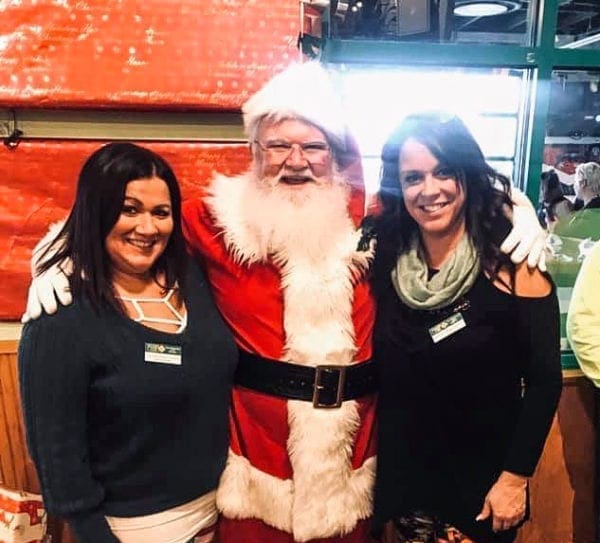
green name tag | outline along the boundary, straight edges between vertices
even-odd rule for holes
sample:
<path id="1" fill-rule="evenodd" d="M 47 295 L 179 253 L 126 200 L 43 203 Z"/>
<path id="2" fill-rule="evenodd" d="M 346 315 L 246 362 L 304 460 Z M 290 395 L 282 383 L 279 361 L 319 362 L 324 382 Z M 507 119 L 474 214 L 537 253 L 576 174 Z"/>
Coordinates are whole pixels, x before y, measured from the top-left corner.
<path id="1" fill-rule="evenodd" d="M 147 362 L 181 365 L 182 361 L 182 346 L 174 345 L 151 343 L 145 343 L 145 347 L 144 360 Z"/>
<path id="2" fill-rule="evenodd" d="M 460 330 L 466 327 L 466 323 L 461 313 L 457 312 L 440 322 L 429 328 L 429 333 L 434 343 L 438 343 L 439 342 Z"/>

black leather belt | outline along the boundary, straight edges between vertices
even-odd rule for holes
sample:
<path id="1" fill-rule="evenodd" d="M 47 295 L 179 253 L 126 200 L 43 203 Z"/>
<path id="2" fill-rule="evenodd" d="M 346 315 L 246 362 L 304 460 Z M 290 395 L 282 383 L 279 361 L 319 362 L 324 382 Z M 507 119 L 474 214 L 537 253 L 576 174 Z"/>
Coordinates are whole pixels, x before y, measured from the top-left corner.
<path id="1" fill-rule="evenodd" d="M 265 358 L 240 350 L 240 356 L 234 380 L 235 384 L 255 391 L 288 399 L 311 401 L 316 408 L 333 408 L 340 407 L 343 401 L 359 398 L 376 392 L 377 378 L 374 361 L 369 361 L 349 366 L 323 365 L 312 367 Z"/>

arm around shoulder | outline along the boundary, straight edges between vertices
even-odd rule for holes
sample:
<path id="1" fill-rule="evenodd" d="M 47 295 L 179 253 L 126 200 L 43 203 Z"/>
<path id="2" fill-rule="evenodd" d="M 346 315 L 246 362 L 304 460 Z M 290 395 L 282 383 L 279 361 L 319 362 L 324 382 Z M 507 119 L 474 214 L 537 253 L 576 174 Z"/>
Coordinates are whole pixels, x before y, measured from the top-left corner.
<path id="1" fill-rule="evenodd" d="M 549 296 L 553 290 L 553 285 L 551 280 L 547 274 L 540 271 L 539 268 L 531 268 L 524 262 L 516 265 L 514 280 L 514 294 L 519 297 L 528 298 L 543 298 Z M 499 289 L 506 292 L 510 291 L 509 286 L 511 282 L 510 274 L 506 268 L 502 268 L 493 284 Z"/>

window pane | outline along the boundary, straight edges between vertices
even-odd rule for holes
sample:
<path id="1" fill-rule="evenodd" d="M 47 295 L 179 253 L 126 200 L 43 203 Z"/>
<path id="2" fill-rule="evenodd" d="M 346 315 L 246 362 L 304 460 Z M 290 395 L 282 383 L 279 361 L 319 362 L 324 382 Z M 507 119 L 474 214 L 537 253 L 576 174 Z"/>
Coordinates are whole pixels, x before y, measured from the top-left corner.
<path id="1" fill-rule="evenodd" d="M 576 172 L 580 165 L 585 165 L 585 171 L 595 171 L 592 164 L 600 162 L 600 71 L 555 70 L 552 75 L 549 106 L 543 162 L 543 169 L 540 193 L 539 215 L 541 220 L 552 234 L 550 240 L 551 256 L 548 262 L 548 268 L 557 285 L 561 314 L 561 332 L 562 348 L 565 353 L 570 353 L 565 331 L 566 315 L 569 307 L 572 289 L 584 257 L 591 247 L 592 241 L 600 239 L 600 198 L 593 197 L 600 194 L 600 175 L 586 174 L 585 183 L 581 182 Z"/>
<path id="2" fill-rule="evenodd" d="M 316 37 L 322 36 L 343 39 L 363 39 L 404 41 L 507 44 L 528 45 L 532 44 L 532 30 L 539 4 L 538 0 L 379 0 L 313 1 L 305 0 L 303 4 L 304 10 L 304 31 Z"/>
<path id="3" fill-rule="evenodd" d="M 399 68 L 362 67 L 354 65 L 350 68 L 336 65 L 330 68 L 343 99 L 348 116 L 348 123 L 356 136 L 364 159 L 368 192 L 376 192 L 379 174 L 379 157 L 383 144 L 393 129 L 407 114 L 425 110 L 444 110 L 459 116 L 471 130 L 487 158 L 502 166 L 502 172 L 513 178 L 515 152 L 520 116 L 519 108 L 525 88 L 523 72 L 519 70 L 449 69 L 426 70 Z"/>
<path id="4" fill-rule="evenodd" d="M 559 0 L 559 8 L 557 16 L 557 26 L 555 43 L 557 47 L 561 48 L 576 49 L 600 49 L 600 1 L 596 0 L 573 0 L 568 2 Z"/>

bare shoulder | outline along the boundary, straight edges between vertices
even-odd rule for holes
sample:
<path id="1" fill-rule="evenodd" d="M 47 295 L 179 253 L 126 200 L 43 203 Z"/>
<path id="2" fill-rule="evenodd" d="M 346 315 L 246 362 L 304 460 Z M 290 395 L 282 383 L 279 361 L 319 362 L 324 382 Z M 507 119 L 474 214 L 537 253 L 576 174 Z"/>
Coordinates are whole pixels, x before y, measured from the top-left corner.
<path id="1" fill-rule="evenodd" d="M 537 267 L 532 269 L 528 267 L 526 262 L 516 265 L 515 278 L 515 295 L 522 297 L 539 298 L 544 297 L 550 294 L 552 290 L 552 285 L 547 276 L 540 272 Z M 502 269 L 498 274 L 498 276 L 494 282 L 495 287 L 505 292 L 510 292 L 508 285 L 510 285 L 510 275 L 507 269 Z"/>

